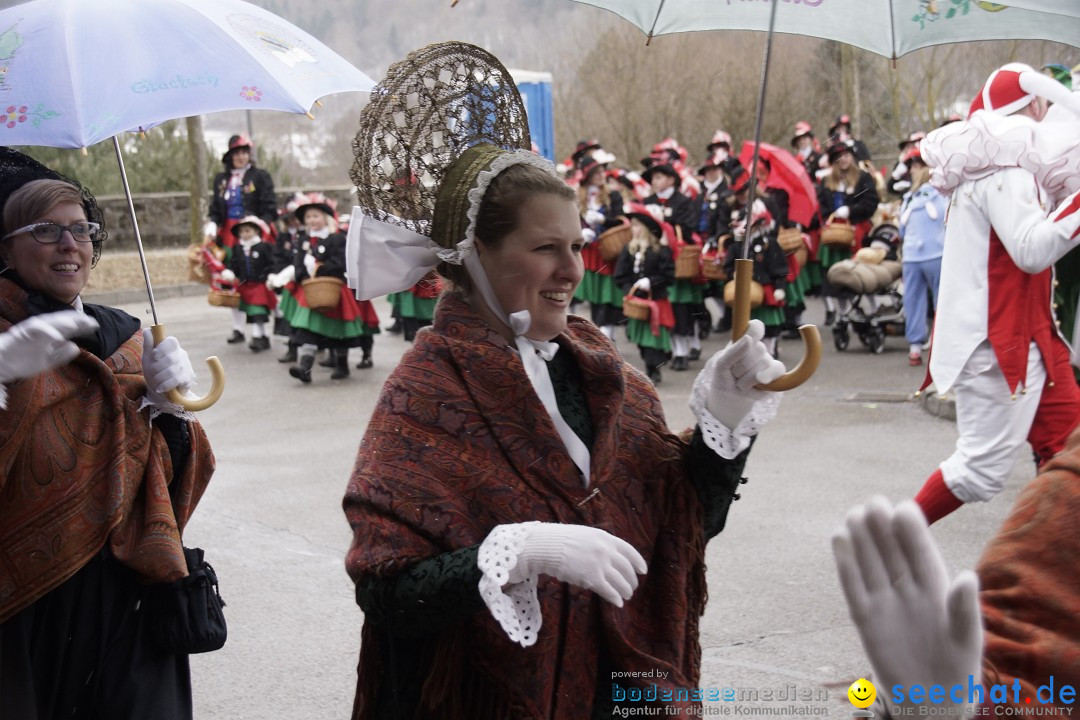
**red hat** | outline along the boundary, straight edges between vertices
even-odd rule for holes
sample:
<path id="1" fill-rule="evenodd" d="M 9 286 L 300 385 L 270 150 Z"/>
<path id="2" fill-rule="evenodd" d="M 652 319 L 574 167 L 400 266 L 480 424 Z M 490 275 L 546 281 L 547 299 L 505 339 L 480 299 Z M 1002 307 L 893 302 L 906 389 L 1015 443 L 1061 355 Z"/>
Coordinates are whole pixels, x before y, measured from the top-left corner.
<path id="1" fill-rule="evenodd" d="M 849 115 L 845 114 L 840 114 L 829 128 L 829 136 L 835 135 L 838 127 L 845 124 L 850 130 L 851 126 L 851 119 Z"/>
<path id="2" fill-rule="evenodd" d="M 597 170 L 602 170 L 602 163 L 594 159 L 590 158 L 585 160 L 585 161 L 581 168 L 580 173 L 581 183 L 584 184 L 592 173 Z"/>
<path id="3" fill-rule="evenodd" d="M 922 163 L 926 164 L 921 155 L 921 149 L 919 143 L 917 142 L 908 147 L 901 157 L 901 161 L 908 165 L 912 160 L 917 159 Z"/>
<path id="4" fill-rule="evenodd" d="M 813 137 L 812 127 L 807 121 L 800 121 L 795 124 L 794 133 L 791 142 L 792 146 L 796 145 L 799 138 L 809 135 L 809 136 Z"/>
<path id="5" fill-rule="evenodd" d="M 854 154 L 854 142 L 849 139 L 845 140 L 836 139 L 827 147 L 827 154 L 829 163 L 833 163 L 838 157 L 847 152 Z"/>
<path id="6" fill-rule="evenodd" d="M 1080 114 L 1080 103 L 1064 85 L 1022 63 L 1009 63 L 991 73 L 981 90 L 973 100 L 968 113 L 969 119 L 976 111 L 985 110 L 1000 115 L 1008 115 L 1023 109 L 1037 97 L 1041 97 L 1057 104 L 1064 104 L 1070 107 L 1075 113 Z"/>
<path id="7" fill-rule="evenodd" d="M 718 129 L 714 134 L 710 142 L 707 147 L 707 151 L 711 153 L 720 145 L 727 145 L 730 150 L 731 146 L 731 137 L 729 133 Z"/>
<path id="8" fill-rule="evenodd" d="M 271 236 L 271 231 L 267 223 L 260 218 L 254 215 L 247 215 L 231 227 L 230 231 L 235 237 L 239 238 L 239 230 L 242 226 L 247 225 L 255 227 L 261 238 L 265 239 Z"/>
<path id="9" fill-rule="evenodd" d="M 902 151 L 907 147 L 920 141 L 926 137 L 925 132 L 919 131 L 913 131 L 909 136 L 898 143 L 898 149 Z"/>
<path id="10" fill-rule="evenodd" d="M 602 147 L 599 139 L 593 138 L 592 139 L 582 140 L 578 142 L 574 152 L 571 157 L 573 164 L 579 164 L 587 151 L 598 149 Z"/>
<path id="11" fill-rule="evenodd" d="M 666 223 L 664 223 L 661 206 L 653 205 L 647 206 L 638 202 L 631 202 L 624 205 L 624 215 L 628 218 L 635 218 L 642 222 L 656 238 L 664 237 L 664 231 L 661 225 Z"/>

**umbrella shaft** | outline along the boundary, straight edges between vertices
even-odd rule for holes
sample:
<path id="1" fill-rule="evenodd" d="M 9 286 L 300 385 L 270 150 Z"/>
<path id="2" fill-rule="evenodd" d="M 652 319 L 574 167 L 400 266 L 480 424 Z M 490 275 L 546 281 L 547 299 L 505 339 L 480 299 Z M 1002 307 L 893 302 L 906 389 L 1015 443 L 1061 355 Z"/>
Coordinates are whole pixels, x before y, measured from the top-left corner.
<path id="1" fill-rule="evenodd" d="M 150 304 L 154 325 L 158 324 L 155 302 L 143 245 L 123 160 L 118 138 L 115 134 L 112 138 L 119 168 L 134 234 L 136 240 L 139 257 Z"/>
<path id="2" fill-rule="evenodd" d="M 752 214 L 753 204 L 756 194 L 757 168 L 759 158 L 765 99 L 771 54 L 771 43 L 774 32 L 778 0 L 771 0 L 769 27 L 766 39 L 756 115 L 754 139 L 754 147 L 751 164 L 749 182 L 749 195 L 744 216 L 744 230 L 743 259 L 749 258 L 749 239 L 752 229 Z"/>

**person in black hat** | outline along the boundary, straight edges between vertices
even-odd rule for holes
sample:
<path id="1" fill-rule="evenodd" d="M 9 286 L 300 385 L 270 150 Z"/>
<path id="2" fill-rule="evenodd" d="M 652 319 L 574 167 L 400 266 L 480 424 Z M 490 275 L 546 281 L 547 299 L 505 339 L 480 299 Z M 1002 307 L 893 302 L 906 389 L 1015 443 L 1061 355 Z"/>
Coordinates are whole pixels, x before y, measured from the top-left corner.
<path id="1" fill-rule="evenodd" d="M 138 319 L 114 308 L 83 302 L 82 294 L 106 238 L 103 213 L 88 190 L 16 151 L 0 147 L 0 338 L 17 340 L 0 359 L 0 366 L 24 365 L 27 350 L 50 360 L 0 389 L 7 407 L 0 410 L 0 464 L 4 495 L 0 508 L 0 692 L 4 718 L 155 718 L 187 720 L 193 716 L 188 654 L 161 646 L 150 637 L 150 588 L 188 575 L 181 534 L 213 472 L 213 455 L 201 424 L 164 395 L 192 384 L 196 376 L 186 353 L 172 336 L 156 345 Z"/>
<path id="2" fill-rule="evenodd" d="M 253 143 L 244 133 L 230 137 L 227 150 L 222 157 L 223 171 L 216 174 L 212 185 L 209 212 L 210 221 L 205 229 L 205 235 L 215 236 L 218 246 L 225 248 L 227 265 L 237 239 L 230 228 L 244 217 L 251 215 L 257 216 L 272 227 L 277 219 L 277 208 L 273 182 L 269 173 L 256 167 L 251 157 Z M 244 342 L 245 314 L 232 308 L 233 331 L 227 340 L 230 344 Z"/>
<path id="3" fill-rule="evenodd" d="M 702 191 L 694 201 L 695 215 L 697 219 L 696 233 L 703 241 L 703 246 L 720 250 L 720 239 L 730 234 L 730 199 L 732 195 L 724 169 L 725 165 L 731 158 L 721 151 L 711 155 L 699 169 L 699 174 L 702 178 Z M 722 331 L 726 316 L 725 306 L 722 301 L 723 281 L 709 281 L 703 290 L 704 298 L 703 305 L 708 306 L 711 300 L 716 312 L 718 326 Z M 712 317 L 708 309 L 703 308 L 704 316 L 699 319 L 699 339 L 706 339 L 712 330 Z M 728 328 L 731 320 L 727 320 Z"/>
<path id="4" fill-rule="evenodd" d="M 846 312 L 852 302 L 847 295 L 827 280 L 828 269 L 837 262 L 850 258 L 871 230 L 871 219 L 878 207 L 879 197 L 873 177 L 864 170 L 860 169 L 855 158 L 855 141 L 849 140 L 834 140 L 827 149 L 831 169 L 818 188 L 819 204 L 822 216 L 849 223 L 855 228 L 853 247 L 845 248 L 835 245 L 821 244 L 819 255 L 823 275 L 822 294 L 826 307 L 825 325 L 830 325 L 834 322 L 837 311 Z"/>
<path id="5" fill-rule="evenodd" d="M 912 188 L 912 176 L 911 169 L 905 159 L 909 150 L 917 145 L 919 141 L 926 137 L 923 131 L 914 131 L 907 137 L 898 142 L 899 153 L 897 162 L 892 171 L 887 181 L 887 189 L 894 195 L 901 197 Z"/>
<path id="6" fill-rule="evenodd" d="M 845 114 L 840 114 L 829 128 L 830 144 L 837 140 L 844 141 L 851 140 L 854 154 L 856 161 L 861 162 L 871 162 L 871 155 L 865 144 L 860 140 L 854 138 L 852 134 L 852 127 L 850 115 Z"/>

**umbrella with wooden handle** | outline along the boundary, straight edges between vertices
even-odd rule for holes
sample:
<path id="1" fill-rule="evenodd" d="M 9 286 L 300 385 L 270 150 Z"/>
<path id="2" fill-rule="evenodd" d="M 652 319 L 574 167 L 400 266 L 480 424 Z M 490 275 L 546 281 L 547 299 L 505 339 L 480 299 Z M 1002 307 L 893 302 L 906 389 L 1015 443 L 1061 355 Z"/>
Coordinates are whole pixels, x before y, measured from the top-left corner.
<path id="1" fill-rule="evenodd" d="M 143 245 L 120 147 L 117 137 L 112 137 L 133 229 L 154 322 L 151 328 L 154 345 L 160 344 L 166 338 L 164 325 L 158 322 L 156 307 Z M 175 387 L 165 394 L 169 401 L 189 411 L 201 411 L 213 405 L 221 396 L 224 390 L 225 378 L 222 363 L 215 355 L 205 359 L 213 381 L 209 392 L 201 398 L 190 398 L 184 395 Z"/>
<path id="2" fill-rule="evenodd" d="M 764 385 L 756 385 L 756 389 L 775 391 L 785 391 L 796 387 L 808 380 L 818 367 L 822 352 L 822 345 L 820 335 L 816 326 L 809 324 L 800 326 L 799 331 L 805 346 L 805 352 L 803 357 L 795 368 L 776 380 Z M 735 300 L 733 306 L 732 331 L 732 342 L 736 341 L 746 332 L 750 317 L 750 299 L 753 265 L 753 260 L 741 258 L 735 260 Z"/>

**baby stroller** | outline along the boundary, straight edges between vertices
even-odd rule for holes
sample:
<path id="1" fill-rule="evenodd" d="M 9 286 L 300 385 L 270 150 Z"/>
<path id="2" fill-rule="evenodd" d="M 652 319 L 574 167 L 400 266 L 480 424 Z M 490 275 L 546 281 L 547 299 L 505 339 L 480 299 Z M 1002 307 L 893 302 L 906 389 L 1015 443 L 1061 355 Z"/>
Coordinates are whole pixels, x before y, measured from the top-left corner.
<path id="1" fill-rule="evenodd" d="M 843 291 L 839 298 L 850 302 L 841 303 L 842 310 L 832 328 L 834 345 L 838 351 L 847 350 L 852 332 L 858 336 L 861 343 L 873 353 L 883 353 L 886 335 L 904 336 L 903 302 L 901 277 L 902 269 L 899 257 L 900 239 L 898 229 L 892 224 L 883 224 L 874 229 L 864 240 L 863 246 L 852 259 L 838 262 L 828 270 L 828 281 Z"/>

